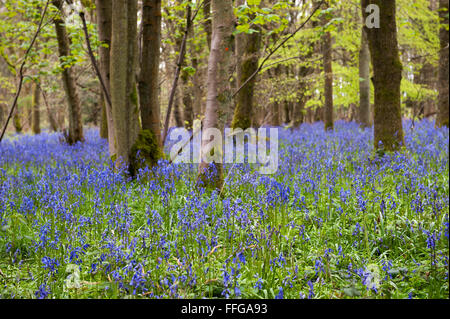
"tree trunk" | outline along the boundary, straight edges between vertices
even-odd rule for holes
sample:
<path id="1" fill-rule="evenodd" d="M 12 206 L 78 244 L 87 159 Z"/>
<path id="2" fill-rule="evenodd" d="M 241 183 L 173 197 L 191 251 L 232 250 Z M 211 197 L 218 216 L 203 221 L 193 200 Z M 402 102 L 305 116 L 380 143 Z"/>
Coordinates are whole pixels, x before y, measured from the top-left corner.
<path id="1" fill-rule="evenodd" d="M 207 91 L 206 113 L 203 125 L 203 132 L 210 128 L 217 128 L 222 134 L 223 131 L 226 113 L 231 106 L 231 89 L 229 80 L 232 73 L 232 60 L 233 54 L 232 50 L 233 40 L 232 33 L 234 28 L 233 23 L 234 18 L 232 4 L 232 0 L 212 0 L 212 37 L 210 54 L 208 64 Z M 203 158 L 206 152 L 205 147 L 211 141 L 209 136 L 203 136 L 201 155 L 203 156 L 199 167 L 199 173 L 198 180 L 202 186 L 221 189 L 223 184 L 223 164 L 213 160 L 211 164 L 206 163 Z M 217 156 L 222 156 L 222 154 L 213 154 Z"/>
<path id="2" fill-rule="evenodd" d="M 63 67 L 62 76 L 64 87 L 69 108 L 68 115 L 69 113 L 69 129 L 67 141 L 70 145 L 84 140 L 81 112 L 81 107 L 72 68 Z M 52 2 L 55 7 L 57 7 L 60 12 L 60 16 L 55 18 L 54 21 L 58 44 L 60 60 L 63 62 L 65 57 L 71 56 L 70 45 L 70 41 L 64 22 L 61 18 L 63 14 L 63 0 L 53 0 Z"/>
<path id="3" fill-rule="evenodd" d="M 142 18 L 143 30 L 142 53 L 141 58 L 142 58 L 139 81 L 139 89 L 142 129 L 151 131 L 156 138 L 159 147 L 163 146 L 162 145 L 160 115 L 159 88 L 159 68 L 161 40 L 161 0 L 143 0 L 142 5 Z"/>
<path id="4" fill-rule="evenodd" d="M 106 139 L 108 139 L 109 136 L 108 131 L 108 125 L 106 105 L 107 104 L 105 100 L 104 95 L 105 94 L 101 93 L 100 104 L 101 102 L 101 108 L 100 113 L 101 111 L 100 118 L 100 137 Z"/>
<path id="5" fill-rule="evenodd" d="M 362 30 L 361 43 L 361 47 L 359 53 L 359 75 L 360 79 L 359 81 L 360 95 L 359 118 L 359 122 L 362 127 L 368 127 L 371 125 L 370 114 L 370 54 L 369 45 L 366 33 L 364 27 Z"/>
<path id="6" fill-rule="evenodd" d="M 440 47 L 439 70 L 439 91 L 438 114 L 436 123 L 438 127 L 446 126 L 449 127 L 449 33 L 445 26 L 449 27 L 448 26 L 449 22 L 449 0 L 440 0 L 439 3 L 440 7 L 439 12 L 441 26 L 440 29 Z"/>
<path id="7" fill-rule="evenodd" d="M 324 105 L 324 122 L 326 131 L 334 129 L 334 121 L 333 98 L 333 82 L 332 59 L 332 38 L 330 32 L 326 32 L 323 37 L 322 42 L 323 61 L 325 78 L 324 95 L 325 100 Z"/>
<path id="8" fill-rule="evenodd" d="M 376 149 L 381 148 L 388 151 L 397 150 L 404 144 L 404 135 L 402 126 L 400 85 L 402 77 L 402 65 L 399 56 L 397 37 L 396 16 L 396 0 L 362 0 L 364 16 L 366 18 L 368 14 L 364 9 L 370 4 L 376 4 L 380 9 L 380 28 L 374 28 L 370 29 L 365 25 L 365 29 L 368 35 L 371 59 L 374 73 L 373 80 L 375 91 L 374 126 L 374 141 Z"/>
<path id="9" fill-rule="evenodd" d="M 124 164 L 130 164 L 131 160 L 131 150 L 138 136 L 139 125 L 138 112 L 137 93 L 135 80 L 136 72 L 137 30 L 137 0 L 114 0 L 112 3 L 112 35 L 110 65 L 111 78 L 110 79 L 110 85 L 114 131 L 116 146 L 118 166 L 122 160 Z"/>
<path id="10" fill-rule="evenodd" d="M 33 84 L 32 101 L 32 130 L 33 134 L 39 134 L 41 133 L 40 122 L 40 94 L 39 85 L 36 83 Z"/>
<path id="11" fill-rule="evenodd" d="M 256 33 L 248 34 L 243 33 L 236 35 L 235 39 L 236 45 L 237 71 L 237 88 L 239 88 L 257 71 L 259 60 L 259 54 L 261 39 L 260 32 Z M 232 129 L 240 128 L 244 130 L 252 126 L 254 89 L 256 80 L 256 75 L 238 93 L 236 97 L 236 104 L 232 124 Z"/>
<path id="12" fill-rule="evenodd" d="M 183 70 L 181 73 L 181 77 L 182 87 L 181 85 L 182 93 L 182 103 L 184 106 L 184 123 L 186 127 L 186 128 L 191 129 L 193 124 L 194 117 L 193 112 L 193 104 L 192 95 L 193 87 L 190 85 L 189 80 L 189 76 L 188 72 Z"/>
<path id="13" fill-rule="evenodd" d="M 211 42 L 212 32 L 211 13 L 211 2 L 210 0 L 206 0 L 203 7 L 204 18 L 204 22 L 203 25 L 205 30 L 207 39 L 207 44 L 210 51 L 211 49 Z"/>
<path id="14" fill-rule="evenodd" d="M 96 0 L 96 4 L 98 32 L 99 41 L 100 41 L 108 46 L 99 46 L 99 62 L 100 72 L 104 80 L 107 92 L 111 95 L 110 84 L 110 80 L 111 76 L 110 71 L 110 53 L 111 47 L 112 25 L 112 0 Z M 111 106 L 107 102 L 106 98 L 103 93 L 103 105 L 104 109 L 102 109 L 102 122 L 103 130 L 107 129 L 107 135 L 110 155 L 113 156 L 116 154 L 116 150 L 114 132 L 114 124 L 112 110 Z M 103 132 L 101 136 L 105 137 L 105 132 Z"/>

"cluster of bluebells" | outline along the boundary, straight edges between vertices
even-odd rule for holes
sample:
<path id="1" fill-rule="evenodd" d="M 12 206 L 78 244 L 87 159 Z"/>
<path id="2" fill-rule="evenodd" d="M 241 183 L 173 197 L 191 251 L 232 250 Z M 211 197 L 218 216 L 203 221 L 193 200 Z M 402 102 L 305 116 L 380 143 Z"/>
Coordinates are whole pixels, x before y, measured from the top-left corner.
<path id="1" fill-rule="evenodd" d="M 431 122 L 421 121 L 412 130 L 409 122 L 404 122 L 406 151 L 388 154 L 381 158 L 374 156 L 372 129 L 360 129 L 356 123 L 337 122 L 335 132 L 325 133 L 322 124 L 305 124 L 296 130 L 280 129 L 279 169 L 275 175 L 263 176 L 250 164 L 225 165 L 225 184 L 222 196 L 196 185 L 196 166 L 192 164 L 170 164 L 162 159 L 156 167 L 142 169 L 134 180 L 111 162 L 105 141 L 93 129 L 87 132 L 85 142 L 72 146 L 61 144 L 58 134 L 42 134 L 35 136 L 17 136 L 0 143 L 0 255 L 16 267 L 29 270 L 32 280 L 20 279 L 19 284 L 34 285 L 34 295 L 17 297 L 45 298 L 75 296 L 94 289 L 99 297 L 121 297 L 128 296 L 154 298 L 224 297 L 313 298 L 334 297 L 333 292 L 355 285 L 366 294 L 382 297 L 393 285 L 388 281 L 409 280 L 407 275 L 396 275 L 396 269 L 406 269 L 405 274 L 424 275 L 433 266 L 435 280 L 447 280 L 448 264 L 448 184 L 448 129 L 436 129 Z M 73 286 L 68 285 L 67 266 L 79 268 L 70 278 L 77 281 Z M 369 268 L 369 264 L 379 268 L 379 283 Z M 427 292 L 423 285 L 417 284 L 414 295 Z M 397 292 L 400 297 L 410 297 L 410 289 Z M 0 291 L 0 298 L 9 296 L 9 286 Z"/>

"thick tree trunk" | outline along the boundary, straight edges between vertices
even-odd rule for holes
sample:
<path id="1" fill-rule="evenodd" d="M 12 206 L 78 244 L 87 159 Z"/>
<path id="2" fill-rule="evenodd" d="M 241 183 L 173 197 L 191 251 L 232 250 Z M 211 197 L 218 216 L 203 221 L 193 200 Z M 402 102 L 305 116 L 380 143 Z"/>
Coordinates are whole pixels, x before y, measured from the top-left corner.
<path id="1" fill-rule="evenodd" d="M 143 35 L 141 59 L 142 58 L 139 81 L 139 89 L 142 129 L 151 131 L 156 138 L 159 147 L 163 146 L 162 145 L 160 115 L 159 88 L 159 68 L 161 40 L 161 0 L 143 0 L 142 5 L 142 13 Z"/>
<path id="2" fill-rule="evenodd" d="M 112 33 L 111 52 L 110 69 L 111 73 L 110 86 L 114 127 L 114 134 L 116 143 L 117 159 L 126 164 L 130 164 L 131 150 L 137 138 L 139 129 L 138 108 L 137 93 L 135 80 L 136 72 L 137 34 L 137 0 L 114 0 L 112 3 Z"/>
<path id="3" fill-rule="evenodd" d="M 359 53 L 359 75 L 360 79 L 359 81 L 360 95 L 359 118 L 359 122 L 362 127 L 368 127 L 371 125 L 370 114 L 370 53 L 368 40 L 367 35 L 363 28 L 361 38 L 361 47 Z"/>
<path id="4" fill-rule="evenodd" d="M 98 31 L 99 40 L 107 46 L 100 46 L 99 51 L 99 62 L 100 72 L 105 83 L 106 89 L 111 96 L 110 81 L 111 76 L 110 71 L 110 53 L 111 47 L 112 25 L 112 0 L 96 0 L 96 7 Z M 111 156 L 116 155 L 116 150 L 114 132 L 114 123 L 113 119 L 112 108 L 108 103 L 103 93 L 102 120 L 103 137 L 108 137 L 109 151 Z M 105 135 L 105 127 L 107 130 L 107 134 Z"/>
<path id="5" fill-rule="evenodd" d="M 364 17 L 368 17 L 365 8 L 370 4 L 376 4 L 380 9 L 380 28 L 374 28 L 370 29 L 365 26 L 365 29 L 368 35 L 371 59 L 374 73 L 373 80 L 375 91 L 374 126 L 374 141 L 376 149 L 380 148 L 390 151 L 399 149 L 404 143 L 404 136 L 402 124 L 400 84 L 402 77 L 402 65 L 399 56 L 397 37 L 396 16 L 396 0 L 362 0 Z"/>
<path id="6" fill-rule="evenodd" d="M 77 90 L 72 68 L 63 67 L 62 76 L 64 87 L 69 108 L 68 115 L 69 113 L 69 129 L 67 141 L 70 145 L 84 140 L 81 112 L 81 106 Z M 61 16 L 55 18 L 54 21 L 58 44 L 60 59 L 62 63 L 64 58 L 71 55 L 70 46 L 70 41 L 64 22 L 61 17 L 63 13 L 63 0 L 52 0 L 53 5 L 59 9 Z"/>
<path id="7" fill-rule="evenodd" d="M 248 34 L 239 34 L 235 36 L 236 47 L 237 69 L 237 88 L 239 88 L 257 71 L 258 67 L 261 38 L 259 31 L 258 33 Z M 244 130 L 252 126 L 254 89 L 256 80 L 256 75 L 239 92 L 236 97 L 236 104 L 232 124 L 232 128 L 240 128 Z"/>
<path id="8" fill-rule="evenodd" d="M 207 94 L 206 111 L 203 127 L 203 132 L 210 128 L 217 128 L 223 134 L 226 111 L 231 107 L 231 89 L 229 80 L 232 73 L 232 63 L 233 51 L 232 53 L 233 39 L 232 35 L 233 29 L 233 9 L 231 0 L 212 0 L 212 37 L 210 54 L 208 64 Z M 215 161 L 209 164 L 205 162 L 202 156 L 202 160 L 199 169 L 199 173 L 198 180 L 202 186 L 221 189 L 223 184 L 223 164 Z M 209 136 L 203 136 L 201 155 L 206 155 L 205 148 L 210 141 Z M 213 154 L 215 155 L 222 156 L 222 154 Z"/>
<path id="9" fill-rule="evenodd" d="M 33 84 L 32 101 L 32 130 L 33 134 L 39 134 L 41 133 L 40 122 L 40 94 L 39 85 L 35 83 Z"/>
<path id="10" fill-rule="evenodd" d="M 440 48 L 439 71 L 439 91 L 438 114 L 436 123 L 438 127 L 449 126 L 449 33 L 445 26 L 449 27 L 448 26 L 449 22 L 449 0 L 440 0 L 439 3 L 440 7 L 439 12 L 441 26 L 440 31 Z"/>

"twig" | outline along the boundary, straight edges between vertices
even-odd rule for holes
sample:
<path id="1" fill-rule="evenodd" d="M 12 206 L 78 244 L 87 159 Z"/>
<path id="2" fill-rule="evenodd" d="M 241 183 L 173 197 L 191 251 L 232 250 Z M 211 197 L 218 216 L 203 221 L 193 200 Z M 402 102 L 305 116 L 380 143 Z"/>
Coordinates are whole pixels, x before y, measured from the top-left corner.
<path id="1" fill-rule="evenodd" d="M 25 54 L 24 60 L 22 62 L 19 72 L 19 83 L 17 91 L 14 99 L 6 122 L 3 128 L 2 132 L 0 136 L 0 143 L 2 141 L 9 123 L 11 119 L 13 113 L 15 109 L 22 89 L 24 76 L 23 74 L 23 70 L 28 56 L 42 28 L 44 18 L 46 14 L 49 4 L 50 0 L 47 0 L 45 8 L 41 14 L 41 18 L 38 27 L 34 36 Z"/>
<path id="2" fill-rule="evenodd" d="M 100 71 L 97 64 L 96 60 L 91 47 L 89 35 L 86 22 L 85 15 L 83 11 L 79 11 L 79 15 L 82 21 L 83 27 L 84 32 L 87 46 L 90 59 L 93 66 L 95 70 L 97 76 L 101 84 L 105 98 L 110 108 L 111 107 L 112 107 L 111 99 L 109 91 L 108 91 Z"/>
<path id="3" fill-rule="evenodd" d="M 233 99 L 252 79 L 263 69 L 263 68 L 265 64 L 276 51 L 277 51 L 288 41 L 306 25 L 314 15 L 319 8 L 321 7 L 324 2 L 324 0 L 322 0 L 307 19 L 292 33 L 287 37 L 278 45 L 273 49 L 270 52 L 263 60 L 262 62 L 256 71 L 242 84 L 232 96 Z"/>
<path id="4" fill-rule="evenodd" d="M 171 90 L 169 98 L 169 102 L 165 120 L 164 127 L 162 142 L 163 146 L 165 142 L 167 137 L 167 136 L 170 117 L 175 95 L 179 77 L 181 70 L 181 66 L 183 65 L 185 56 L 187 39 L 190 31 L 191 30 L 191 26 L 195 19 L 199 11 L 204 5 L 205 1 L 204 1 L 198 6 L 191 19 L 191 8 L 188 4 L 186 18 L 186 26 L 178 58 L 176 71 Z"/>

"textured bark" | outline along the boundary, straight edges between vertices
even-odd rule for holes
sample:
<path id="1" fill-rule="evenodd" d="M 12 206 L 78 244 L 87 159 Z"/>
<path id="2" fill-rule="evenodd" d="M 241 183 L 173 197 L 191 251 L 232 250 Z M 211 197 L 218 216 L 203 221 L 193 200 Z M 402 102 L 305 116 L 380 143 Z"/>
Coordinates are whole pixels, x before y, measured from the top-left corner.
<path id="1" fill-rule="evenodd" d="M 181 106 L 180 93 L 179 95 L 180 89 L 180 87 L 177 87 L 175 91 L 173 106 L 174 108 L 173 117 L 174 125 L 177 127 L 184 127 L 183 119 L 183 115 Z"/>
<path id="2" fill-rule="evenodd" d="M 190 85 L 189 79 L 189 75 L 187 71 L 182 71 L 181 75 L 182 91 L 182 103 L 184 106 L 184 124 L 186 128 L 191 129 L 193 124 L 194 117 L 193 110 L 193 102 L 192 98 L 193 92 L 193 87 L 194 86 Z"/>
<path id="3" fill-rule="evenodd" d="M 114 0 L 112 3 L 112 31 L 111 54 L 110 67 L 111 75 L 110 84 L 112 107 L 112 112 L 114 124 L 114 133 L 116 144 L 117 159 L 126 164 L 130 164 L 131 149 L 137 139 L 139 128 L 137 97 L 137 93 L 135 79 L 136 74 L 137 32 L 137 0 Z"/>
<path id="4" fill-rule="evenodd" d="M 139 80 L 139 91 L 142 129 L 151 131 L 156 137 L 158 145 L 161 146 L 162 142 L 161 135 L 160 112 L 159 91 L 159 68 L 161 40 L 161 0 L 143 0 L 142 5 L 142 20 L 143 32 L 140 75 Z"/>
<path id="5" fill-rule="evenodd" d="M 40 94 L 39 85 L 35 83 L 33 84 L 32 99 L 32 124 L 31 126 L 33 134 L 39 134 L 41 133 L 40 122 Z"/>
<path id="6" fill-rule="evenodd" d="M 368 17 L 365 8 L 370 4 L 376 4 L 380 9 L 380 28 L 374 28 L 370 29 L 365 26 L 365 29 L 368 35 L 371 59 L 374 73 L 373 80 L 375 91 L 374 124 L 374 141 L 376 149 L 380 148 L 390 151 L 399 149 L 404 143 L 404 135 L 402 126 L 401 105 L 400 85 L 402 77 L 402 65 L 399 56 L 397 37 L 396 16 L 396 0 L 363 0 L 364 18 Z"/>
<path id="7" fill-rule="evenodd" d="M 67 143 L 72 144 L 84 140 L 81 112 L 81 105 L 77 90 L 72 68 L 63 67 L 62 78 L 69 108 L 68 112 L 69 116 L 69 129 L 67 139 Z M 56 17 L 54 21 L 58 44 L 59 54 L 61 61 L 66 57 L 71 55 L 70 45 L 70 41 L 64 22 L 61 17 L 63 8 L 63 0 L 53 0 L 52 2 L 55 7 L 57 7 L 61 14 L 60 17 Z"/>
<path id="8" fill-rule="evenodd" d="M 325 130 L 334 130 L 334 118 L 333 95 L 333 82 L 332 59 L 332 38 L 330 32 L 326 32 L 323 37 L 322 41 L 323 63 L 325 79 L 324 94 L 324 100 L 325 98 L 324 107 L 324 118 Z"/>
<path id="9" fill-rule="evenodd" d="M 110 84 L 110 54 L 111 44 L 112 22 L 112 0 L 96 0 L 96 9 L 99 41 L 107 45 L 107 47 L 103 46 L 99 47 L 99 64 L 100 72 L 105 83 L 106 89 L 111 97 Z M 112 111 L 112 107 L 107 103 L 106 98 L 103 93 L 102 116 L 102 136 L 108 138 L 109 150 L 111 157 L 116 153 L 114 133 L 114 125 Z M 107 130 L 107 134 L 105 134 L 105 127 Z"/>
<path id="10" fill-rule="evenodd" d="M 360 79 L 359 81 L 360 95 L 359 118 L 359 122 L 362 127 L 368 127 L 371 125 L 370 114 L 370 53 L 368 40 L 367 35 L 363 28 L 361 38 L 361 47 L 359 53 L 359 75 Z"/>
<path id="11" fill-rule="evenodd" d="M 210 54 L 208 64 L 206 112 L 203 127 L 205 129 L 212 128 L 216 128 L 223 132 L 226 113 L 231 106 L 232 101 L 231 96 L 230 77 L 232 73 L 232 59 L 233 55 L 232 51 L 233 39 L 232 35 L 233 29 L 233 15 L 232 0 L 212 0 L 212 28 L 213 32 L 212 37 Z M 221 189 L 223 184 L 223 164 L 214 162 L 209 164 L 203 161 L 199 167 L 199 174 L 198 179 L 203 186 Z M 202 148 L 205 146 L 208 141 L 202 142 Z"/>
<path id="12" fill-rule="evenodd" d="M 206 0 L 203 7 L 204 19 L 204 21 L 203 25 L 206 33 L 207 39 L 207 44 L 210 51 L 211 49 L 212 27 L 211 18 L 211 2 L 210 0 Z"/>
<path id="13" fill-rule="evenodd" d="M 107 115 L 106 104 L 105 99 L 103 93 L 100 100 L 101 106 L 100 113 L 101 111 L 100 118 L 100 137 L 106 139 L 108 139 L 109 136 L 108 131 L 108 124 Z"/>
<path id="14" fill-rule="evenodd" d="M 237 88 L 241 87 L 258 69 L 259 54 L 261 39 L 260 33 L 246 34 L 242 33 L 235 36 L 236 47 L 237 69 Z M 240 128 L 244 130 L 252 126 L 254 89 L 256 80 L 254 76 L 248 84 L 239 91 L 236 97 L 236 104 L 232 124 L 232 128 Z"/>
<path id="15" fill-rule="evenodd" d="M 440 6 L 439 13 L 440 18 L 442 27 L 440 29 L 440 47 L 439 70 L 439 91 L 438 114 L 436 123 L 438 127 L 449 126 L 449 33 L 447 29 L 446 31 L 445 24 L 448 28 L 449 20 L 449 0 L 440 0 L 439 3 Z"/>

